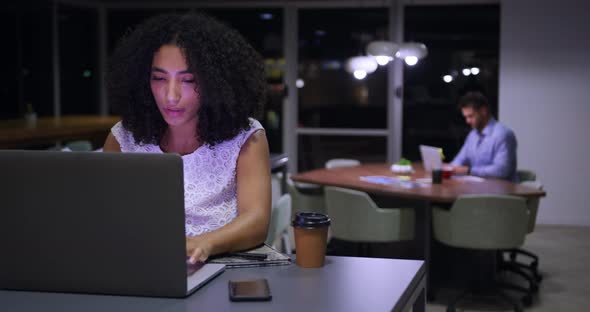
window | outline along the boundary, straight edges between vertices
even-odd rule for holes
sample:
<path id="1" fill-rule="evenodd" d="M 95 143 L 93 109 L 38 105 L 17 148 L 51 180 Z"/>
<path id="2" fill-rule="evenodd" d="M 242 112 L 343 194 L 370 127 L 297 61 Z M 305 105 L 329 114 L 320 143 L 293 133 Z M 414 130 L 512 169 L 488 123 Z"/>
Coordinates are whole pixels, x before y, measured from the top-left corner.
<path id="1" fill-rule="evenodd" d="M 302 9 L 299 13 L 299 76 L 301 88 L 299 88 L 299 109 L 298 124 L 303 127 L 352 128 L 386 128 L 386 111 L 387 107 L 386 88 L 386 68 L 381 68 L 361 80 L 355 79 L 353 75 L 345 70 L 346 60 L 354 56 L 365 55 L 365 47 L 370 40 L 386 39 L 388 20 L 387 10 L 374 8 L 366 9 L 352 8 L 348 9 Z"/>
<path id="2" fill-rule="evenodd" d="M 27 109 L 31 108 L 40 116 L 53 115 L 53 76 L 52 63 L 51 5 L 26 8 L 20 7 L 3 10 L 0 14 L 4 44 L 0 54 L 8 61 L 4 64 L 6 68 L 0 80 L 0 94 L 4 103 L 0 107 L 0 119 L 21 118 Z"/>
<path id="3" fill-rule="evenodd" d="M 364 55 L 366 46 L 371 40 L 385 40 L 388 35 L 388 10 L 381 8 L 359 8 L 317 9 L 300 9 L 298 15 L 299 50 L 298 79 L 298 109 L 297 124 L 299 128 L 297 166 L 299 172 L 324 166 L 325 161 L 334 158 L 351 158 L 366 162 L 382 162 L 386 160 L 387 148 L 387 69 L 381 66 L 374 72 L 369 74 L 363 79 L 357 79 L 345 69 L 347 60 L 352 57 Z M 375 131 L 380 133 L 368 136 L 361 131 Z M 326 131 L 346 131 L 330 136 Z M 302 130 L 308 131 L 303 135 Z"/>
<path id="4" fill-rule="evenodd" d="M 405 40 L 421 42 L 427 46 L 429 51 L 428 56 L 413 67 L 405 67 L 404 75 L 403 144 L 403 156 L 413 160 L 420 160 L 418 145 L 424 144 L 442 147 L 449 162 L 461 147 L 469 129 L 457 108 L 457 100 L 464 92 L 472 90 L 481 91 L 488 97 L 492 111 L 497 117 L 499 44 L 499 5 L 461 5 L 459 6 L 408 6 L 405 10 Z"/>
<path id="5" fill-rule="evenodd" d="M 61 111 L 62 115 L 99 114 L 99 85 L 100 79 L 98 67 L 98 47 L 97 10 L 89 8 L 78 8 L 60 4 L 59 9 L 60 75 L 61 81 L 60 85 Z"/>
<path id="6" fill-rule="evenodd" d="M 299 148 L 298 166 L 300 171 L 310 170 L 324 167 L 326 161 L 336 158 L 342 158 L 357 159 L 363 163 L 372 162 L 382 163 L 386 161 L 386 137 L 376 137 L 354 136 L 355 137 L 341 136 L 313 135 L 301 135 L 298 140 Z"/>

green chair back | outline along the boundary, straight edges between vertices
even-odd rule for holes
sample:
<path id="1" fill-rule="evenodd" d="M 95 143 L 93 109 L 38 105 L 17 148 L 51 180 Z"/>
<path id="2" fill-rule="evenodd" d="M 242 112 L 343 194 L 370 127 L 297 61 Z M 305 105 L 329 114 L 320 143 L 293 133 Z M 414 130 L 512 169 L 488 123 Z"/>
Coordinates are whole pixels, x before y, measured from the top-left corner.
<path id="1" fill-rule="evenodd" d="M 326 213 L 324 196 L 322 186 L 311 184 L 298 183 L 289 179 L 287 181 L 288 191 L 291 196 L 292 202 L 292 217 L 297 212 L 307 212 Z"/>
<path id="2" fill-rule="evenodd" d="M 413 239 L 415 218 L 413 208 L 381 208 L 377 206 L 367 193 L 350 189 L 335 187 L 326 187 L 325 190 L 327 212 L 332 221 L 332 237 L 344 240 L 356 242 L 389 242 L 405 240 Z"/>
<path id="3" fill-rule="evenodd" d="M 514 196 L 494 195 L 469 195 L 460 197 L 456 200 L 450 210 L 439 208 L 433 208 L 433 219 L 434 237 L 439 241 L 450 246 L 474 249 L 501 249 L 516 248 L 523 244 L 529 221 L 529 214 L 527 204 L 524 198 Z"/>
<path id="4" fill-rule="evenodd" d="M 268 231 L 267 236 L 265 243 L 272 246 L 276 239 L 280 236 L 287 232 L 290 225 L 291 215 L 291 196 L 288 194 L 283 194 L 279 199 L 272 207 L 271 218 Z"/>
<path id="5" fill-rule="evenodd" d="M 69 148 L 72 151 L 92 151 L 93 149 L 91 142 L 86 140 L 79 140 L 75 141 L 71 141 L 65 144 L 65 147 Z"/>
<path id="6" fill-rule="evenodd" d="M 540 197 L 536 197 L 532 198 L 527 198 L 527 205 L 529 212 L 529 222 L 527 230 L 527 234 L 533 232 L 536 225 L 536 220 L 538 212 L 540 201 Z M 523 185 L 540 190 L 543 190 L 543 184 L 539 181 L 525 181 L 520 184 Z"/>
<path id="7" fill-rule="evenodd" d="M 342 167 L 353 167 L 358 166 L 360 165 L 360 161 L 355 159 L 344 159 L 338 158 L 336 159 L 332 159 L 328 160 L 325 164 L 325 169 L 330 169 Z"/>
<path id="8" fill-rule="evenodd" d="M 517 172 L 518 181 L 520 182 L 531 181 L 535 181 L 537 177 L 536 173 L 534 171 L 525 169 L 518 169 Z"/>

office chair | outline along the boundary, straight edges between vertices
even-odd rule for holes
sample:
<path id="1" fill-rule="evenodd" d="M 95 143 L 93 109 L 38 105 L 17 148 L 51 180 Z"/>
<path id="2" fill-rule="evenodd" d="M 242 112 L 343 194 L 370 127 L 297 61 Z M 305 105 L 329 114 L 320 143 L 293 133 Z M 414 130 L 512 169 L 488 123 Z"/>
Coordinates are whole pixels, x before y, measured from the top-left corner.
<path id="1" fill-rule="evenodd" d="M 288 228 L 290 227 L 291 213 L 291 196 L 288 194 L 283 194 L 280 198 L 272 207 L 271 218 L 265 243 L 270 246 L 277 248 L 276 241 L 280 239 L 282 251 L 288 254 L 291 252 L 291 245 L 288 233 Z"/>
<path id="2" fill-rule="evenodd" d="M 366 247 L 364 254 L 369 257 L 369 250 L 368 248 L 370 243 L 382 243 L 409 240 L 413 239 L 414 231 L 415 217 L 413 208 L 382 208 L 377 206 L 367 193 L 355 190 L 337 187 L 325 187 L 326 206 L 327 212 L 332 221 L 332 237 L 338 239 L 351 242 L 362 243 L 361 247 Z"/>
<path id="3" fill-rule="evenodd" d="M 281 187 L 282 179 L 281 175 L 282 173 L 278 172 L 280 173 L 271 173 L 271 205 L 274 206 L 283 194 L 283 191 Z"/>
<path id="4" fill-rule="evenodd" d="M 332 159 L 328 160 L 325 164 L 325 168 L 327 169 L 331 169 L 341 167 L 352 167 L 359 166 L 361 162 L 355 159 L 342 159 L 338 158 L 336 159 Z"/>
<path id="5" fill-rule="evenodd" d="M 532 286 L 532 290 L 536 292 L 538 289 L 538 285 L 542 280 L 542 276 L 538 270 L 539 264 L 539 257 L 532 252 L 519 248 L 511 248 L 513 249 L 503 250 L 501 255 L 499 268 L 517 273 L 527 279 Z M 527 205 L 529 213 L 529 217 L 527 230 L 527 234 L 532 233 L 536 225 L 536 218 L 539 206 L 540 198 L 536 197 L 527 199 Z M 520 183 L 522 184 L 539 190 L 543 190 L 543 185 L 538 181 L 527 181 Z M 529 258 L 531 259 L 525 263 L 517 261 L 517 255 L 518 256 Z M 505 260 L 504 254 L 508 254 L 509 261 Z"/>
<path id="6" fill-rule="evenodd" d="M 326 210 L 324 192 L 324 188 L 320 185 L 309 183 L 296 182 L 289 179 L 287 179 L 287 187 L 292 199 L 292 212 L 291 219 L 298 212 L 313 212 L 327 214 Z M 352 159 L 330 159 L 325 164 L 325 169 L 331 169 L 339 167 L 359 166 L 360 161 Z M 294 236 L 291 228 L 289 231 L 290 241 L 294 244 Z M 332 237 L 330 228 L 328 235 L 328 243 Z"/>
<path id="7" fill-rule="evenodd" d="M 292 204 L 291 215 L 291 220 L 297 212 L 313 212 L 326 214 L 324 194 L 323 188 L 319 185 L 307 183 L 295 182 L 289 178 L 287 181 L 287 188 L 290 195 Z M 294 235 L 293 229 L 289 227 L 289 236 L 290 246 L 295 246 Z"/>
<path id="8" fill-rule="evenodd" d="M 292 198 L 293 208 L 292 212 L 293 216 L 297 212 L 315 212 L 324 214 L 326 213 L 324 193 L 322 186 L 317 184 L 296 182 L 288 178 L 287 185 Z M 325 168 L 330 169 L 341 167 L 357 166 L 361 163 L 357 160 L 349 159 L 330 159 L 325 164 Z"/>
<path id="9" fill-rule="evenodd" d="M 321 186 L 315 184 L 296 182 L 289 179 L 287 181 L 288 191 L 292 199 L 292 215 L 299 211 L 308 212 L 326 213 L 325 207 L 323 190 Z"/>
<path id="10" fill-rule="evenodd" d="M 537 176 L 535 172 L 531 170 L 523 169 L 518 169 L 517 172 L 518 181 L 522 183 L 522 182 L 531 181 L 535 181 Z"/>
<path id="11" fill-rule="evenodd" d="M 538 256 L 531 252 L 520 248 L 514 248 L 516 249 L 505 250 L 500 253 L 500 261 L 501 269 L 506 269 L 514 272 L 526 278 L 533 286 L 534 291 L 538 290 L 538 285 L 542 280 L 542 276 L 539 272 L 538 268 L 539 264 L 539 260 Z M 543 189 L 543 184 L 536 182 L 537 176 L 536 172 L 526 169 L 519 169 L 517 172 L 517 176 L 520 183 L 527 186 L 541 190 Z M 540 198 L 531 198 L 527 203 L 530 215 L 528 233 L 533 232 L 536 224 L 536 219 Z M 529 258 L 528 264 L 519 262 L 516 260 L 518 255 Z M 504 261 L 504 255 L 508 255 L 509 261 Z"/>
<path id="12" fill-rule="evenodd" d="M 93 149 L 91 142 L 86 140 L 78 140 L 74 141 L 71 141 L 65 144 L 65 147 L 71 150 L 72 151 L 92 151 Z"/>
<path id="13" fill-rule="evenodd" d="M 442 208 L 433 207 L 433 225 L 434 239 L 448 246 L 475 250 L 490 256 L 490 259 L 495 259 L 497 251 L 522 246 L 527 229 L 529 217 L 525 199 L 513 196 L 489 195 L 466 195 L 458 198 L 449 210 Z M 515 311 L 522 311 L 521 303 L 515 301 L 503 293 L 501 289 L 518 290 L 524 290 L 520 287 L 497 280 L 495 275 L 486 280 L 490 285 L 489 291 L 498 296 L 513 306 Z M 456 304 L 464 297 L 475 292 L 474 290 L 467 290 L 453 300 L 447 307 L 448 312 L 455 311 Z M 495 266 L 489 273 L 495 273 Z M 479 272 L 486 272 L 483 267 Z"/>

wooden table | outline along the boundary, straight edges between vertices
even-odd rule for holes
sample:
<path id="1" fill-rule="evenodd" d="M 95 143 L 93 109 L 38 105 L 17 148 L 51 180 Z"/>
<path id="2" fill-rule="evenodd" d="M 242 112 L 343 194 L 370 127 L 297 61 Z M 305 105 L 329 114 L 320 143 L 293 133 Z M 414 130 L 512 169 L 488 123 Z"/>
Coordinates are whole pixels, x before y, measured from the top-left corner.
<path id="1" fill-rule="evenodd" d="M 495 179 L 486 179 L 481 182 L 472 182 L 449 179 L 444 179 L 442 184 L 429 184 L 425 187 L 406 188 L 394 185 L 383 185 L 360 181 L 361 176 L 384 176 L 395 177 L 399 175 L 392 173 L 388 164 L 368 164 L 355 167 L 345 167 L 329 169 L 320 169 L 304 172 L 291 176 L 292 181 L 354 189 L 369 193 L 375 200 L 379 206 L 388 207 L 416 207 L 415 245 L 417 257 L 425 260 L 428 273 L 430 268 L 431 222 L 431 206 L 443 204 L 447 206 L 452 203 L 461 195 L 480 194 L 515 195 L 529 198 L 546 196 L 545 192 L 539 190 L 503 180 Z M 418 178 L 429 178 L 430 174 L 426 173 L 420 163 L 413 163 L 414 172 L 410 177 L 413 182 Z M 431 296 L 433 291 L 429 282 L 428 292 Z"/>
<path id="2" fill-rule="evenodd" d="M 120 120 L 120 117 L 112 116 L 75 115 L 57 118 L 51 117 L 41 117 L 33 124 L 29 124 L 23 119 L 0 121 L 0 148 L 28 148 L 36 145 L 49 144 L 54 144 L 61 141 L 71 140 L 86 139 L 102 144 L 106 138 L 112 126 Z"/>
<path id="3" fill-rule="evenodd" d="M 291 177 L 292 181 L 318 184 L 328 186 L 335 186 L 359 190 L 371 193 L 410 199 L 423 200 L 431 202 L 452 203 L 461 195 L 480 194 L 512 195 L 526 197 L 540 197 L 545 196 L 545 192 L 507 181 L 498 179 L 486 179 L 482 182 L 470 182 L 451 179 L 445 179 L 442 184 L 434 184 L 420 188 L 405 188 L 398 186 L 383 185 L 360 181 L 360 176 L 386 176 L 395 177 L 399 175 L 392 173 L 387 164 L 368 164 L 355 167 L 346 167 L 330 169 L 320 169 L 304 172 Z M 409 176 L 414 181 L 418 178 L 427 178 L 431 176 L 425 172 L 421 164 L 413 164 L 415 173 Z"/>

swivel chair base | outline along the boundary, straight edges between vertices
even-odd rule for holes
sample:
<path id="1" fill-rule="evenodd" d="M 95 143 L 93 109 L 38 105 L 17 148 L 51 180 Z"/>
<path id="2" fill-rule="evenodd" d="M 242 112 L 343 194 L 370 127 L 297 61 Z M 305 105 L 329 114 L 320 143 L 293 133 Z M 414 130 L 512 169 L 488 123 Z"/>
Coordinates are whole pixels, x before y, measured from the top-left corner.
<path id="1" fill-rule="evenodd" d="M 491 288 L 484 290 L 472 291 L 474 290 L 468 290 L 462 293 L 458 296 L 450 303 L 447 306 L 446 312 L 455 312 L 457 304 L 463 299 L 468 296 L 481 297 L 492 297 L 500 299 L 506 303 L 512 306 L 515 312 L 522 312 L 523 310 L 522 304 L 505 294 L 501 289 L 503 285 L 496 282 Z"/>

